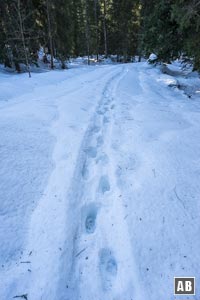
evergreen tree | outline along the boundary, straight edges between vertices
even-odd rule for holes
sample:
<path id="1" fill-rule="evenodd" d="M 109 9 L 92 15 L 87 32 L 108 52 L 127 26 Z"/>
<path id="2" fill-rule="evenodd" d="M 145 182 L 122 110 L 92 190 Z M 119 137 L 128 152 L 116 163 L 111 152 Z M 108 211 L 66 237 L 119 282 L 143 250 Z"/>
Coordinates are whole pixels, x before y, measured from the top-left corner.
<path id="1" fill-rule="evenodd" d="M 176 21 L 178 25 L 179 34 L 182 38 L 182 46 L 180 49 L 182 54 L 189 57 L 194 59 L 194 68 L 200 71 L 200 51 L 199 47 L 200 41 L 200 36 L 199 32 L 200 26 L 200 2 L 196 0 L 192 1 L 184 0 L 176 0 L 172 7 L 172 19 Z"/>
<path id="2" fill-rule="evenodd" d="M 50 67 L 54 67 L 53 62 L 55 57 L 59 58 L 64 69 L 65 66 L 64 61 L 71 56 L 88 56 L 88 62 L 90 61 L 89 57 L 94 54 L 98 61 L 99 54 L 104 54 L 106 57 L 112 54 L 116 54 L 119 61 L 127 61 L 136 54 L 145 55 L 155 52 L 161 61 L 168 61 L 181 55 L 185 55 L 194 60 L 194 65 L 196 69 L 200 70 L 200 52 L 199 48 L 200 36 L 199 32 L 200 20 L 200 2 L 197 0 L 153 0 L 151 1 L 143 0 L 26 0 L 5 0 L 0 2 L 0 62 L 2 62 L 8 67 L 15 65 L 16 69 L 20 72 L 20 63 L 25 64 L 28 68 L 31 63 L 37 64 L 37 52 L 41 46 L 46 49 L 49 56 L 44 56 L 44 61 L 48 62 L 48 57 L 50 57 Z"/>
<path id="3" fill-rule="evenodd" d="M 148 55 L 153 52 L 157 54 L 159 59 L 163 61 L 169 61 L 174 57 L 179 56 L 180 50 L 182 46 L 182 38 L 178 29 L 178 25 L 176 21 L 171 18 L 172 7 L 174 0 L 167 0 L 169 1 L 162 0 L 160 1 L 154 0 L 150 2 L 146 0 L 144 0 L 142 4 L 143 4 L 142 13 L 143 20 L 142 25 L 142 47 L 144 51 Z"/>

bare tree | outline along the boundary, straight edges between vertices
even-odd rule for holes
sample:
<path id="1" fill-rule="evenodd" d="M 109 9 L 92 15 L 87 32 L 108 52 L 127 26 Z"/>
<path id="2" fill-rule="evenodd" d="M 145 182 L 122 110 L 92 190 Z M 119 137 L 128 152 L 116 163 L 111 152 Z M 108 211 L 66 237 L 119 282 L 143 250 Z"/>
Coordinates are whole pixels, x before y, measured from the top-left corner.
<path id="1" fill-rule="evenodd" d="M 33 16 L 36 10 L 28 3 L 24 4 L 23 0 L 15 0 L 11 1 L 5 1 L 2 7 L 2 28 L 5 37 L 4 42 L 4 65 L 11 68 L 14 64 L 17 72 L 21 72 L 20 62 L 24 63 L 27 71 L 31 78 L 30 66 L 30 62 L 33 61 L 37 66 L 37 48 L 39 37 L 38 33 L 36 34 L 34 23 L 34 18 Z"/>

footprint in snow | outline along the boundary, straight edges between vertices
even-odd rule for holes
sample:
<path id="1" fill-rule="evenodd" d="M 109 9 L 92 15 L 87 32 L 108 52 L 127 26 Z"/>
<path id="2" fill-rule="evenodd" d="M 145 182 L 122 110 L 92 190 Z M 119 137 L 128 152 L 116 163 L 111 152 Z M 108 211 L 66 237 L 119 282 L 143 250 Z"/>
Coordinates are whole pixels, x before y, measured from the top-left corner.
<path id="1" fill-rule="evenodd" d="M 92 203 L 88 205 L 83 207 L 82 212 L 82 218 L 83 228 L 86 233 L 91 234 L 95 232 L 96 226 L 96 219 L 99 207 L 97 204 L 93 203 Z"/>
<path id="2" fill-rule="evenodd" d="M 99 156 L 96 160 L 97 165 L 98 163 L 102 163 L 104 165 L 108 164 L 109 160 L 108 156 L 104 153 L 103 154 Z"/>
<path id="3" fill-rule="evenodd" d="M 85 226 L 86 232 L 90 234 L 93 233 L 94 233 L 96 226 L 95 222 L 96 220 L 96 216 L 92 214 L 90 215 L 88 215 L 85 221 Z"/>
<path id="4" fill-rule="evenodd" d="M 103 112 L 105 111 L 99 110 L 98 109 L 97 114 L 102 115 L 106 112 Z"/>
<path id="5" fill-rule="evenodd" d="M 104 248 L 99 251 L 99 268 L 102 286 L 102 287 L 104 291 L 108 291 L 112 289 L 117 273 L 118 269 L 117 262 L 112 252 L 109 248 Z"/>
<path id="6" fill-rule="evenodd" d="M 82 167 L 81 174 L 84 180 L 87 180 L 89 177 L 89 173 L 87 165 L 87 162 L 85 161 Z"/>
<path id="7" fill-rule="evenodd" d="M 104 116 L 103 121 L 104 124 L 107 123 L 111 122 L 110 121 L 108 117 Z"/>
<path id="8" fill-rule="evenodd" d="M 95 158 L 97 155 L 97 149 L 94 147 L 89 147 L 84 150 L 88 157 Z"/>
<path id="9" fill-rule="evenodd" d="M 97 114 L 102 115 L 104 115 L 108 110 L 108 108 L 106 107 L 99 107 L 97 111 Z"/>
<path id="10" fill-rule="evenodd" d="M 103 137 L 102 136 L 98 136 L 97 139 L 97 147 L 99 147 L 103 145 L 104 141 Z"/>
<path id="11" fill-rule="evenodd" d="M 110 185 L 109 181 L 108 176 L 105 175 L 101 177 L 99 183 L 99 189 L 98 187 L 99 192 L 101 192 L 103 194 L 108 191 L 110 191 Z"/>
<path id="12" fill-rule="evenodd" d="M 98 126 L 94 126 L 91 130 L 91 132 L 98 133 L 99 132 L 101 128 Z"/>

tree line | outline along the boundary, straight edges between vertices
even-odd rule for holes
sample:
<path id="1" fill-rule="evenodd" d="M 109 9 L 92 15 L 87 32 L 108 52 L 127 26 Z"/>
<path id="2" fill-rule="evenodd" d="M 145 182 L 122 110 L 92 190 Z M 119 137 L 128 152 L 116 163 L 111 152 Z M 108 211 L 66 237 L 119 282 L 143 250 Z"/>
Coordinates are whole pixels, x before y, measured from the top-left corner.
<path id="1" fill-rule="evenodd" d="M 142 30 L 141 49 L 146 53 L 155 52 L 161 61 L 169 62 L 174 59 L 182 57 L 186 60 L 193 62 L 194 69 L 200 70 L 200 49 L 199 45 L 200 41 L 200 0 L 151 0 L 153 1 L 143 0 L 143 20 L 141 30 Z"/>
<path id="2" fill-rule="evenodd" d="M 200 1 L 195 0 L 81 0 L 0 0 L 0 62 L 9 67 L 15 66 L 16 70 L 20 72 L 20 64 L 24 63 L 28 70 L 30 64 L 37 64 L 38 51 L 42 46 L 45 50 L 43 60 L 49 63 L 51 68 L 54 68 L 54 57 L 58 58 L 64 69 L 66 59 L 71 57 L 95 55 L 97 62 L 102 54 L 106 57 L 112 54 L 116 56 L 118 61 L 128 62 L 132 56 L 147 56 L 152 52 L 156 53 L 160 61 L 169 61 L 176 58 L 183 57 L 192 60 L 196 69 L 200 70 L 200 50 L 199 43 L 200 37 L 199 33 L 200 19 Z"/>

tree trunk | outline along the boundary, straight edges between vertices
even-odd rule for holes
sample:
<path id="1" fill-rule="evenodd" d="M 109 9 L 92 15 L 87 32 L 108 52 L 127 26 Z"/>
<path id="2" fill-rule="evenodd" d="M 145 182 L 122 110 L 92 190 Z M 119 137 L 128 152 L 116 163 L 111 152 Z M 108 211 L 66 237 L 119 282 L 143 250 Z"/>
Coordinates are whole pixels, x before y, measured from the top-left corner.
<path id="1" fill-rule="evenodd" d="M 105 57 L 107 58 L 108 53 L 107 40 L 107 32 L 106 19 L 107 9 L 106 4 L 106 0 L 104 0 L 103 4 L 104 3 L 103 19 L 103 23 L 104 39 L 104 49 Z"/>
<path id="2" fill-rule="evenodd" d="M 88 0 L 86 0 L 86 37 L 87 49 L 88 65 L 90 64 L 90 35 L 89 20 L 88 5 Z"/>
<path id="3" fill-rule="evenodd" d="M 47 17 L 48 23 L 48 33 L 49 37 L 50 49 L 50 53 L 51 57 L 50 66 L 52 70 L 54 68 L 53 59 L 53 46 L 52 31 L 51 25 L 50 14 L 49 0 L 46 0 Z"/>
<path id="4" fill-rule="evenodd" d="M 22 19 L 21 10 L 21 5 L 20 0 L 18 0 L 17 3 L 17 8 L 19 21 L 20 29 L 21 39 L 22 41 L 24 54 L 26 63 L 27 71 L 29 75 L 29 79 L 31 77 L 30 68 L 28 58 L 25 42 L 24 31 Z"/>
<path id="5" fill-rule="evenodd" d="M 99 36 L 98 38 L 99 32 L 98 24 L 97 11 L 97 6 L 98 0 L 94 0 L 94 16 L 95 20 L 96 32 L 96 58 L 98 62 L 99 58 Z"/>

